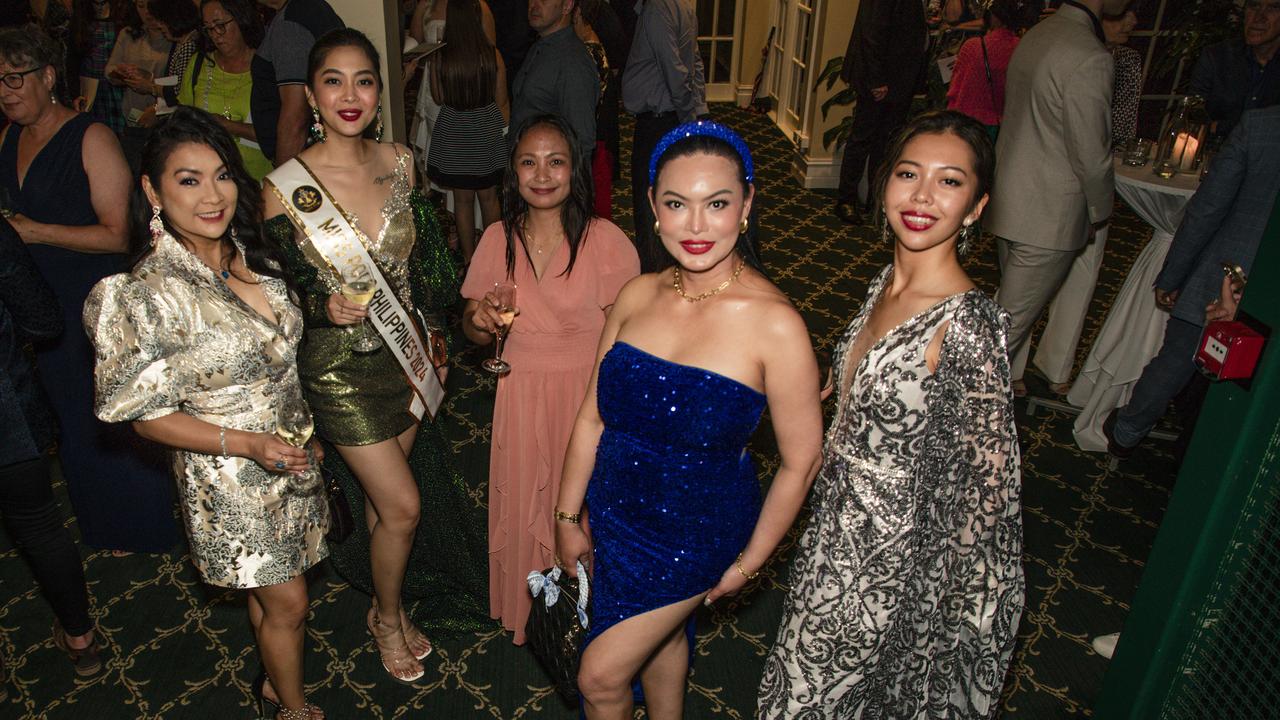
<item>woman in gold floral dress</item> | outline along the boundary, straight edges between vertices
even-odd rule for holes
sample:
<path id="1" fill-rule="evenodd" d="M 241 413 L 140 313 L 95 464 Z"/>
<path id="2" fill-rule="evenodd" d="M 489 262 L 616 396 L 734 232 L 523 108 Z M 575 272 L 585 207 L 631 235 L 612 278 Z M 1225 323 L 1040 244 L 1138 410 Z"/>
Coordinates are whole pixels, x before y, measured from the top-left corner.
<path id="1" fill-rule="evenodd" d="M 364 137 L 381 119 L 377 51 L 360 32 L 344 28 L 321 37 L 310 52 L 307 94 L 313 110 L 318 142 L 272 172 L 265 181 L 266 232 L 287 257 L 287 276 L 303 313 L 306 329 L 298 361 L 303 390 L 314 412 L 317 436 L 337 447 L 328 464 L 344 483 L 353 507 L 365 506 L 355 534 L 334 547 L 333 565 L 346 580 L 375 596 L 366 620 L 386 670 L 394 680 L 410 682 L 424 676 L 422 661 L 432 644 L 403 609 L 402 597 L 425 596 L 432 629 L 475 629 L 484 618 L 484 523 L 458 476 L 453 473 L 438 424 L 423 412 L 419 387 L 437 381 L 424 361 L 413 379 L 403 368 L 404 343 L 412 335 L 419 346 L 436 316 L 458 301 L 457 274 L 433 211 L 413 187 L 412 157 L 405 147 Z M 341 295 L 343 282 L 361 274 L 375 281 L 378 293 L 366 301 L 380 316 L 401 318 L 401 332 L 385 338 L 370 311 Z M 377 347 L 360 347 L 364 334 L 382 337 Z"/>
<path id="2" fill-rule="evenodd" d="M 108 277 L 95 286 L 84 306 L 84 324 L 97 350 L 95 411 L 104 422 L 132 421 L 139 434 L 176 450 L 173 462 L 192 558 L 204 581 L 216 586 L 249 590 L 249 612 L 266 672 L 255 689 L 277 708 L 276 719 L 315 720 L 324 714 L 304 701 L 302 678 L 303 627 L 309 603 L 303 573 L 326 556 L 327 505 L 319 476 L 306 451 L 287 444 L 274 435 L 280 403 L 301 398 L 294 353 L 302 335 L 302 318 L 289 299 L 279 268 L 259 236 L 261 200 L 231 138 L 207 112 L 181 107 L 155 129 L 143 152 L 141 188 L 134 188 L 131 237 L 140 259 L 131 272 Z"/>

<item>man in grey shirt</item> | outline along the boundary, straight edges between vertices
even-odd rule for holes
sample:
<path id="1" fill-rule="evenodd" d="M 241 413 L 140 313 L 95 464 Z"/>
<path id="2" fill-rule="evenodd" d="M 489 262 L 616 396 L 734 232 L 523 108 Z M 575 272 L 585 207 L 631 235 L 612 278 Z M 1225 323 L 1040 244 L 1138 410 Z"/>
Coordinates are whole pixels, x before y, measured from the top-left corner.
<path id="1" fill-rule="evenodd" d="M 595 141 L 595 119 L 600 90 L 599 76 L 594 60 L 571 26 L 575 0 L 528 0 L 528 23 L 540 36 L 527 55 L 514 81 L 510 126 L 514 143 L 515 132 L 530 118 L 544 114 L 554 114 L 563 119 L 576 133 L 584 169 L 589 176 Z"/>
<path id="2" fill-rule="evenodd" d="M 625 109 L 636 116 L 631 169 L 635 239 L 643 273 L 657 270 L 664 252 L 652 230 L 654 215 L 648 200 L 648 171 L 650 155 L 663 135 L 680 124 L 691 121 L 708 113 L 705 95 L 703 64 L 697 45 L 697 17 L 693 0 L 644 0 L 622 82 L 622 96 Z"/>

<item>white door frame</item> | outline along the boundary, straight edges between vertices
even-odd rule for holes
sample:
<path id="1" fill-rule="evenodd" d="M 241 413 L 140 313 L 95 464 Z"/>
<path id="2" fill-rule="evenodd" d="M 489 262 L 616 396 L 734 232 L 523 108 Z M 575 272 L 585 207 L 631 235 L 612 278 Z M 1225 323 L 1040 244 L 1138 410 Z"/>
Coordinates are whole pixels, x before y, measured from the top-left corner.
<path id="1" fill-rule="evenodd" d="M 710 28 L 699 27 L 698 43 L 711 41 L 712 57 L 704 61 L 704 73 L 706 97 L 707 102 L 733 102 L 736 97 L 740 60 L 740 46 L 745 20 L 744 8 L 748 0 L 736 0 L 734 10 L 733 35 L 717 35 L 720 6 L 723 0 L 696 0 L 699 4 L 709 2 L 713 3 L 712 24 Z M 730 67 L 729 76 L 723 82 L 711 83 L 714 59 L 722 52 L 730 53 Z M 728 43 L 728 50 L 719 50 L 726 43 Z"/>

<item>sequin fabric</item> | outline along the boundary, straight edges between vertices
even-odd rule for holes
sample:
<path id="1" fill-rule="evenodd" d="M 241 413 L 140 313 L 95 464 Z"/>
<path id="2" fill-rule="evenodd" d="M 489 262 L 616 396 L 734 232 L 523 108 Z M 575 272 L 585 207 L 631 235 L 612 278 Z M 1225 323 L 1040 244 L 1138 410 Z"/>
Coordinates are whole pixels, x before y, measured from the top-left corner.
<path id="1" fill-rule="evenodd" d="M 800 541 L 791 573 L 791 586 L 776 642 L 767 659 L 760 691 L 761 719 L 814 720 L 904 718 L 985 718 L 994 716 L 1024 603 L 1019 460 L 1006 346 L 1007 314 L 977 289 L 944 300 L 891 330 L 851 367 L 848 353 L 893 270 L 889 266 L 872 282 L 867 301 L 836 348 L 839 404 L 824 446 L 824 465 L 814 485 L 812 517 Z M 931 374 L 924 358 L 927 345 L 946 326 L 937 367 Z"/>
<path id="2" fill-rule="evenodd" d="M 343 445 L 366 445 L 394 437 L 418 421 L 409 411 L 412 390 L 388 347 L 365 355 L 352 352 L 355 335 L 330 323 L 325 308 L 330 295 L 339 291 L 339 281 L 306 238 L 299 241 L 294 227 L 284 214 L 267 220 L 264 227 L 266 237 L 280 248 L 286 259 L 286 273 L 305 322 L 306 337 L 298 353 L 299 373 L 316 421 L 317 434 L 328 441 Z M 369 245 L 376 263 L 405 305 L 420 310 L 427 323 L 439 328 L 441 318 L 458 299 L 458 273 L 434 210 L 419 192 L 408 187 L 408 155 L 402 155 L 394 177 L 392 192 L 383 209 L 384 223 L 378 241 Z"/>
<path id="3" fill-rule="evenodd" d="M 597 403 L 605 424 L 587 494 L 594 553 L 592 617 L 586 644 L 618 622 L 710 590 L 748 542 L 760 510 L 760 489 L 754 467 L 744 447 L 757 425 L 766 403 L 763 394 L 722 375 L 658 358 L 623 342 L 616 342 L 602 360 L 597 383 Z"/>
<path id="4" fill-rule="evenodd" d="M 435 638 L 492 629 L 487 606 L 486 541 L 483 511 L 476 510 L 437 423 L 421 423 L 408 462 L 418 488 L 422 517 L 409 555 L 402 592 L 406 601 L 415 601 L 415 620 Z M 407 410 L 411 392 L 394 358 L 386 349 L 366 355 L 352 353 L 346 331 L 331 325 L 323 308 L 332 289 L 295 240 L 295 230 L 286 216 L 282 215 L 267 220 L 264 234 L 283 251 L 291 286 L 303 312 L 307 333 L 299 354 L 299 367 L 321 438 L 355 446 L 392 438 L 418 421 Z M 458 269 L 445 241 L 435 208 L 416 190 L 407 189 L 413 244 L 397 273 L 387 278 L 404 277 L 415 306 L 422 310 L 428 323 L 438 322 L 459 299 Z M 354 534 L 332 548 L 331 562 L 341 577 L 363 592 L 372 593 L 368 532 L 363 512 L 354 512 Z M 337 478 L 353 509 L 364 507 L 364 491 L 337 451 L 326 453 L 325 468 Z M 383 238 L 397 238 L 383 247 L 399 246 L 403 213 L 384 210 L 384 217 L 396 219 Z"/>
<path id="5" fill-rule="evenodd" d="M 114 275 L 97 283 L 84 305 L 84 325 L 96 348 L 95 413 L 106 422 L 153 420 L 179 411 L 214 425 L 252 432 L 269 432 L 274 428 L 277 399 L 301 392 L 294 357 L 303 329 L 300 313 L 289 301 L 283 281 L 261 277 L 261 286 L 278 321 L 265 318 L 241 300 L 218 275 L 166 234 L 159 239 L 153 251 L 129 273 Z M 324 537 L 328 524 L 327 504 L 318 470 L 299 477 L 268 471 L 250 458 L 213 456 L 182 449 L 174 452 L 173 464 L 193 562 L 206 582 L 220 587 L 247 588 L 278 584 L 297 576 L 328 555 Z"/>

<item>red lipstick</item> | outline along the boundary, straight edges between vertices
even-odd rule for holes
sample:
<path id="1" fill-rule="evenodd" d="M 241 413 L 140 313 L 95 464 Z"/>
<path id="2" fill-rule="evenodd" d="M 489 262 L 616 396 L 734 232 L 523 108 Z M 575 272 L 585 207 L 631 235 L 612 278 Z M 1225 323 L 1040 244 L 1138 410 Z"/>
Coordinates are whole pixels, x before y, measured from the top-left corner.
<path id="1" fill-rule="evenodd" d="M 907 229 L 916 232 L 920 232 L 929 229 L 937 221 L 936 217 L 924 213 L 912 212 L 900 212 L 900 218 Z"/>
<path id="2" fill-rule="evenodd" d="M 686 252 L 695 255 L 700 255 L 710 251 L 716 243 L 709 241 L 690 240 L 683 240 L 679 243 Z"/>
<path id="3" fill-rule="evenodd" d="M 341 110 L 337 113 L 342 120 L 349 122 L 356 122 L 362 115 L 364 111 L 357 109 L 347 109 L 345 110 Z"/>

